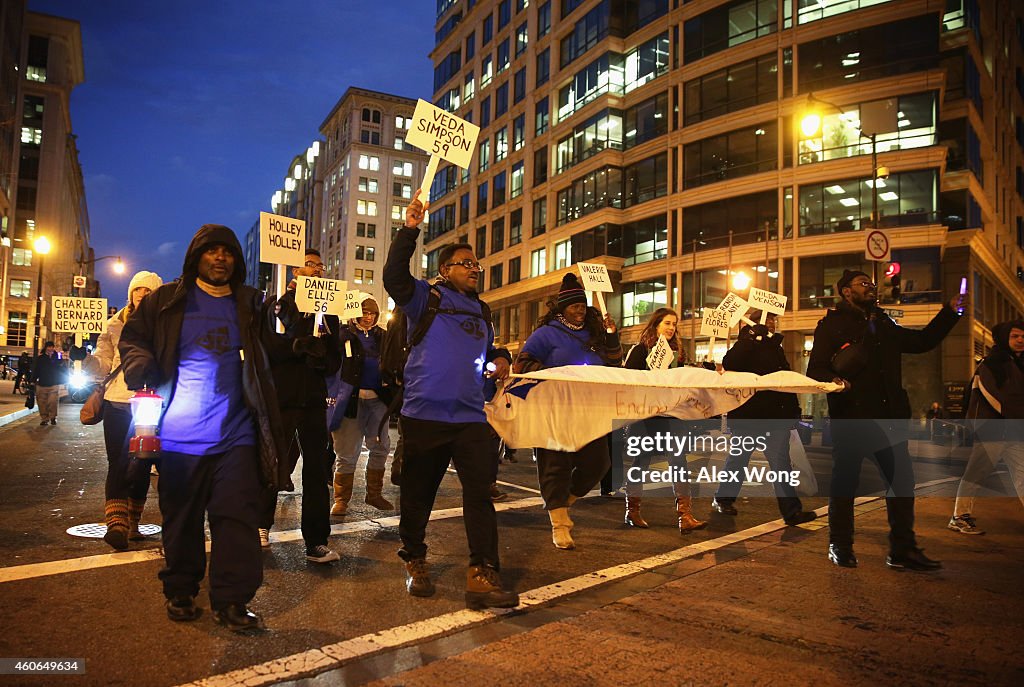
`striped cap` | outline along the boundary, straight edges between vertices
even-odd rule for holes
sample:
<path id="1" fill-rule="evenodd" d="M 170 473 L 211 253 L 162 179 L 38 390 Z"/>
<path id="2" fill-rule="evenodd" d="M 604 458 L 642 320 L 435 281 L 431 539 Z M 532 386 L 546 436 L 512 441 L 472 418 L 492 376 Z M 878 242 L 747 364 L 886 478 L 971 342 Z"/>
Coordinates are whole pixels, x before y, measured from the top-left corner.
<path id="1" fill-rule="evenodd" d="M 587 304 L 587 299 L 586 294 L 574 272 L 569 272 L 563 278 L 559 292 L 556 300 L 557 306 L 559 312 L 563 311 L 568 306 L 575 303 Z"/>

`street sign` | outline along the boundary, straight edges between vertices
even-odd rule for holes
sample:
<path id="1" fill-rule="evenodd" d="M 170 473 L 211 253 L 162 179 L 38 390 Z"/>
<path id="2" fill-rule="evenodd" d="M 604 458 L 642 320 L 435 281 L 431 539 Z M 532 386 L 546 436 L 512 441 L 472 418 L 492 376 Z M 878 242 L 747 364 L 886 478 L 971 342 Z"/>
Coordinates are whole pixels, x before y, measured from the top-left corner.
<path id="1" fill-rule="evenodd" d="M 87 279 L 85 276 L 75 275 L 73 278 L 73 288 L 77 288 L 79 289 L 87 287 Z"/>
<path id="2" fill-rule="evenodd" d="M 304 265 L 305 257 L 305 221 L 288 217 L 260 212 L 260 261 L 268 264 L 293 266 L 300 267 Z"/>
<path id="3" fill-rule="evenodd" d="M 52 310 L 51 331 L 85 335 L 98 334 L 105 332 L 108 320 L 106 298 L 92 298 L 52 296 Z"/>
<path id="4" fill-rule="evenodd" d="M 888 235 L 885 231 L 876 229 L 867 231 L 865 247 L 865 255 L 868 260 L 879 262 L 887 262 L 891 261 L 891 247 Z"/>

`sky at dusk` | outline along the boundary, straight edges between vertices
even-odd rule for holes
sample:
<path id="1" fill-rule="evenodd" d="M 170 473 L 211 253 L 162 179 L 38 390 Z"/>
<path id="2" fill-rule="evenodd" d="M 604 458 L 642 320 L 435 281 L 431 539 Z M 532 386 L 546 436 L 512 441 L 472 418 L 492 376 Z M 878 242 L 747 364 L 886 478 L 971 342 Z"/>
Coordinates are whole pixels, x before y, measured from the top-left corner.
<path id="1" fill-rule="evenodd" d="M 290 2 L 245 1 L 29 0 L 29 10 L 74 19 L 81 23 L 86 81 L 72 92 L 71 115 L 85 181 L 93 245 L 97 256 L 120 254 L 129 267 L 123 278 L 112 274 L 109 260 L 98 263 L 96 272 L 106 297 L 116 298 L 126 289 L 129 276 L 142 268 L 157 272 L 167 281 L 179 275 L 185 248 L 196 229 L 206 222 L 229 225 L 242 240 L 285 177 L 291 160 L 319 137 L 319 126 L 348 87 L 355 86 L 413 98 L 432 99 L 433 0 L 294 0 Z"/>

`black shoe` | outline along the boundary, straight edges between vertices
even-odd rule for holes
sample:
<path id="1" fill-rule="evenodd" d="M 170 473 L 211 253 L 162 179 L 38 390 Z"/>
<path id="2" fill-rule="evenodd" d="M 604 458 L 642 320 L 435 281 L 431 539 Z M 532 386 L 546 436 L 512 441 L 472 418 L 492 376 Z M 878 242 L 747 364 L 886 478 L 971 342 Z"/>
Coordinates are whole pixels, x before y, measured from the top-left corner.
<path id="1" fill-rule="evenodd" d="M 818 517 L 816 513 L 812 511 L 801 511 L 783 519 L 787 526 L 794 526 L 813 521 Z"/>
<path id="2" fill-rule="evenodd" d="M 106 532 L 103 537 L 104 541 L 114 549 L 120 551 L 126 550 L 129 545 L 128 529 L 125 527 L 108 527 Z"/>
<path id="3" fill-rule="evenodd" d="M 886 559 L 886 565 L 890 568 L 898 570 L 933 571 L 941 569 L 942 565 L 940 561 L 934 560 L 929 558 L 924 555 L 921 549 L 916 548 L 912 548 L 901 554 L 890 553 Z"/>
<path id="4" fill-rule="evenodd" d="M 56 419 L 55 418 L 50 420 L 50 425 L 56 425 L 57 423 Z"/>
<path id="5" fill-rule="evenodd" d="M 176 596 L 167 600 L 166 605 L 167 614 L 170 620 L 177 622 L 190 622 L 199 618 L 201 613 L 200 609 L 195 604 L 193 596 Z"/>
<path id="6" fill-rule="evenodd" d="M 731 502 L 721 502 L 716 499 L 712 500 L 712 510 L 720 514 L 734 516 L 738 514 L 738 511 Z"/>
<path id="7" fill-rule="evenodd" d="M 858 564 L 857 558 L 854 554 L 852 547 L 830 544 L 828 555 L 829 560 L 837 566 L 849 568 L 856 568 Z"/>
<path id="8" fill-rule="evenodd" d="M 43 420 L 40 422 L 40 426 L 47 426 L 48 422 L 49 421 Z"/>
<path id="9" fill-rule="evenodd" d="M 224 608 L 213 611 L 216 622 L 227 627 L 231 632 L 242 633 L 254 633 L 263 630 L 264 626 L 260 617 L 251 611 L 243 604 L 230 604 Z"/>

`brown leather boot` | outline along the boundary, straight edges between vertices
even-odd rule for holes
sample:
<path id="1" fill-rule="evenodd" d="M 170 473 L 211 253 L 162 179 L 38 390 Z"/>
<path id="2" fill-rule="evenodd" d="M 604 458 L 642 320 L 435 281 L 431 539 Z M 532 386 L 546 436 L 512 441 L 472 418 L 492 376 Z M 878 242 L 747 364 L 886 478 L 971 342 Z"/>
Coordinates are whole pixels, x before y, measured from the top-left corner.
<path id="1" fill-rule="evenodd" d="M 674 483 L 675 501 L 679 529 L 681 534 L 685 534 L 697 529 L 701 529 L 707 526 L 707 522 L 698 520 L 692 515 L 692 498 L 689 492 L 689 485 L 685 483 Z"/>
<path id="2" fill-rule="evenodd" d="M 571 530 L 574 524 L 569 515 L 569 511 L 567 507 L 550 509 L 548 513 L 552 528 L 552 541 L 556 548 L 566 550 L 570 550 L 575 548 L 574 542 L 571 536 Z"/>
<path id="3" fill-rule="evenodd" d="M 334 503 L 331 512 L 331 516 L 342 516 L 348 513 L 348 502 L 350 501 L 353 489 L 354 473 L 334 472 Z"/>
<path id="4" fill-rule="evenodd" d="M 487 608 L 512 608 L 519 604 L 518 594 L 502 589 L 501 582 L 498 572 L 494 568 L 486 565 L 470 566 L 467 571 L 467 580 L 465 597 L 467 608 L 474 610 L 481 610 Z"/>
<path id="5" fill-rule="evenodd" d="M 429 569 L 425 559 L 413 559 L 405 564 L 407 576 L 406 585 L 408 593 L 413 596 L 420 597 L 429 597 L 434 595 L 435 591 L 435 587 L 429 575 Z"/>
<path id="6" fill-rule="evenodd" d="M 624 521 L 627 526 L 648 529 L 649 525 L 644 519 L 641 514 L 640 508 L 642 499 L 637 496 L 632 496 L 627 493 L 625 501 L 625 514 Z"/>
<path id="7" fill-rule="evenodd" d="M 385 470 L 373 470 L 367 469 L 365 474 L 366 478 L 366 490 L 365 503 L 381 510 L 394 510 L 394 504 L 388 500 L 382 495 Z"/>
<path id="8" fill-rule="evenodd" d="M 139 530 L 139 526 L 146 502 L 146 499 L 129 499 L 129 532 L 128 536 L 130 541 L 139 541 L 147 539 Z"/>

